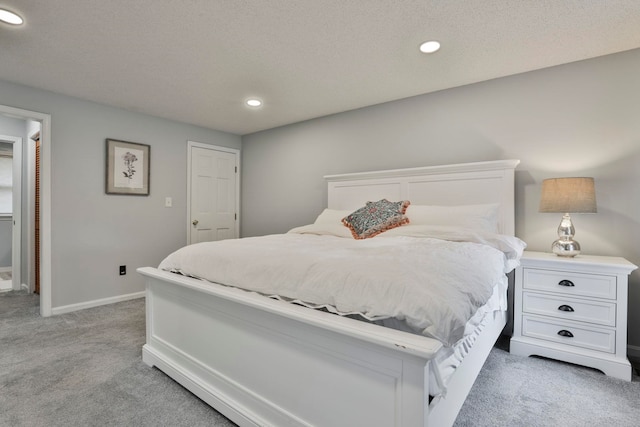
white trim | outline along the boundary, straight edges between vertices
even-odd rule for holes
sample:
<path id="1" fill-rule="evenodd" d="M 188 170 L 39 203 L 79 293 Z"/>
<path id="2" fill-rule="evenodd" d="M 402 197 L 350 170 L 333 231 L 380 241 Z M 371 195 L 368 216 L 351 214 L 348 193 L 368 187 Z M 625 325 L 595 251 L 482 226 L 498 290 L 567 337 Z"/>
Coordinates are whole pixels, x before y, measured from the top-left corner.
<path id="1" fill-rule="evenodd" d="M 12 267 L 10 266 L 8 267 L 0 267 L 0 273 L 5 272 L 10 272 L 12 271 Z"/>
<path id="2" fill-rule="evenodd" d="M 40 166 L 40 231 L 41 241 L 40 248 L 41 252 L 40 261 L 40 311 L 42 316 L 45 317 L 52 315 L 52 300 L 53 286 L 52 277 L 51 238 L 52 231 L 51 210 L 52 201 L 51 186 L 51 160 L 53 151 L 51 133 L 51 116 L 47 114 L 34 113 L 33 119 L 37 120 L 37 114 L 41 116 L 40 122 L 42 126 L 41 131 Z"/>
<path id="3" fill-rule="evenodd" d="M 76 311 L 111 304 L 145 297 L 145 291 L 111 297 L 107 298 L 90 301 L 53 308 L 52 311 L 52 315 L 57 315 Z"/>
<path id="4" fill-rule="evenodd" d="M 41 251 L 40 262 L 40 314 L 44 317 L 52 316 L 52 289 L 51 244 L 51 161 L 52 155 L 51 120 L 51 115 L 43 113 L 6 106 L 0 104 L 0 114 L 6 114 L 33 120 L 41 123 L 41 137 L 40 176 L 41 180 L 40 191 L 40 225 L 41 243 L 40 247 Z"/>
<path id="5" fill-rule="evenodd" d="M 191 244 L 191 171 L 192 167 L 191 162 L 192 152 L 192 148 L 199 148 L 231 153 L 235 155 L 236 161 L 235 165 L 237 169 L 236 178 L 236 205 L 235 207 L 237 215 L 235 223 L 235 236 L 240 237 L 240 178 L 241 174 L 240 163 L 240 150 L 227 147 L 218 146 L 209 144 L 192 141 L 187 141 L 187 204 L 187 219 L 186 223 L 187 245 Z"/>
<path id="6" fill-rule="evenodd" d="M 14 140 L 13 147 L 13 183 L 12 187 L 13 203 L 13 219 L 12 264 L 13 269 L 12 274 L 12 286 L 14 290 L 20 290 L 22 281 L 22 267 L 23 263 L 22 256 L 22 239 L 23 235 L 22 224 L 22 202 L 23 186 L 22 182 L 23 160 L 23 138 L 20 137 Z"/>

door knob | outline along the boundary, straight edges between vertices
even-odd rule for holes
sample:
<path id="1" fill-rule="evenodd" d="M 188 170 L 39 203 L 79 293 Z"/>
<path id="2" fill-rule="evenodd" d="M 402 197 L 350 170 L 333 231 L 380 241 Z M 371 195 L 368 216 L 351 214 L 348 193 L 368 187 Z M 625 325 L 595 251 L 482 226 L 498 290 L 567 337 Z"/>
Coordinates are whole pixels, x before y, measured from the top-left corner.
<path id="1" fill-rule="evenodd" d="M 192 223 L 194 226 L 198 226 L 196 225 L 200 222 L 196 219 L 192 221 Z"/>

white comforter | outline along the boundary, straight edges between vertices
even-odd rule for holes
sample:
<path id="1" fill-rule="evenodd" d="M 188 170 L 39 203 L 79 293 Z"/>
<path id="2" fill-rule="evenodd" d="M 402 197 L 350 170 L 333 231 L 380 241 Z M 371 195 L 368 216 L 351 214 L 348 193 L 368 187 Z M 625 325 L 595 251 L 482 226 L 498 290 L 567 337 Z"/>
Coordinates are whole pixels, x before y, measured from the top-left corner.
<path id="1" fill-rule="evenodd" d="M 317 307 L 328 307 L 342 314 L 358 313 L 371 320 L 394 318 L 404 321 L 412 329 L 450 346 L 463 336 L 466 322 L 492 295 L 493 286 L 504 278 L 504 273 L 512 268 L 522 252 L 525 244 L 513 237 L 472 233 L 450 230 L 403 227 L 403 235 L 384 233 L 372 239 L 357 240 L 314 231 L 311 225 L 283 234 L 195 244 L 180 249 L 164 259 L 158 268 L 269 295 L 275 295 Z M 444 240 L 448 234 L 452 240 L 471 240 L 463 242 Z M 426 237 L 434 233 L 438 238 Z"/>

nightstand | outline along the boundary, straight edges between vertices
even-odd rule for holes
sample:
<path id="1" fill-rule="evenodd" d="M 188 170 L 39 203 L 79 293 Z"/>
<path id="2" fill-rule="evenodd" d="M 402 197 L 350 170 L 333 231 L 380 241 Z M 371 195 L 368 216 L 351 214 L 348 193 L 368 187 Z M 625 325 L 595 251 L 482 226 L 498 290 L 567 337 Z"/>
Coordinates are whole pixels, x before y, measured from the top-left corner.
<path id="1" fill-rule="evenodd" d="M 637 267 L 623 258 L 581 255 L 573 258 L 559 257 L 551 253 L 525 252 L 515 273 L 514 314 L 514 331 L 510 343 L 510 353 L 524 356 L 537 355 L 595 368 L 611 376 L 630 381 L 632 376 L 632 368 L 627 356 L 627 319 L 628 275 Z"/>

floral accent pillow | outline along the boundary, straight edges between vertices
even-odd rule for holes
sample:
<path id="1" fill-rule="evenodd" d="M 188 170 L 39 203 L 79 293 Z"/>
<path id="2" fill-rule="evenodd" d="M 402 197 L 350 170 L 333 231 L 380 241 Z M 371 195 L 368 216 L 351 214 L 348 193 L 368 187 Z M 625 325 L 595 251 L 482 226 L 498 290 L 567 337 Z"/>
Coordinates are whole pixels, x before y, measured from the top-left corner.
<path id="1" fill-rule="evenodd" d="M 398 227 L 409 222 L 409 219 L 404 215 L 407 208 L 410 204 L 408 200 L 396 202 L 391 202 L 385 199 L 374 202 L 367 202 L 365 206 L 353 212 L 342 219 L 342 223 L 350 229 L 352 234 L 355 239 L 366 239 L 377 235 L 387 230 Z"/>

